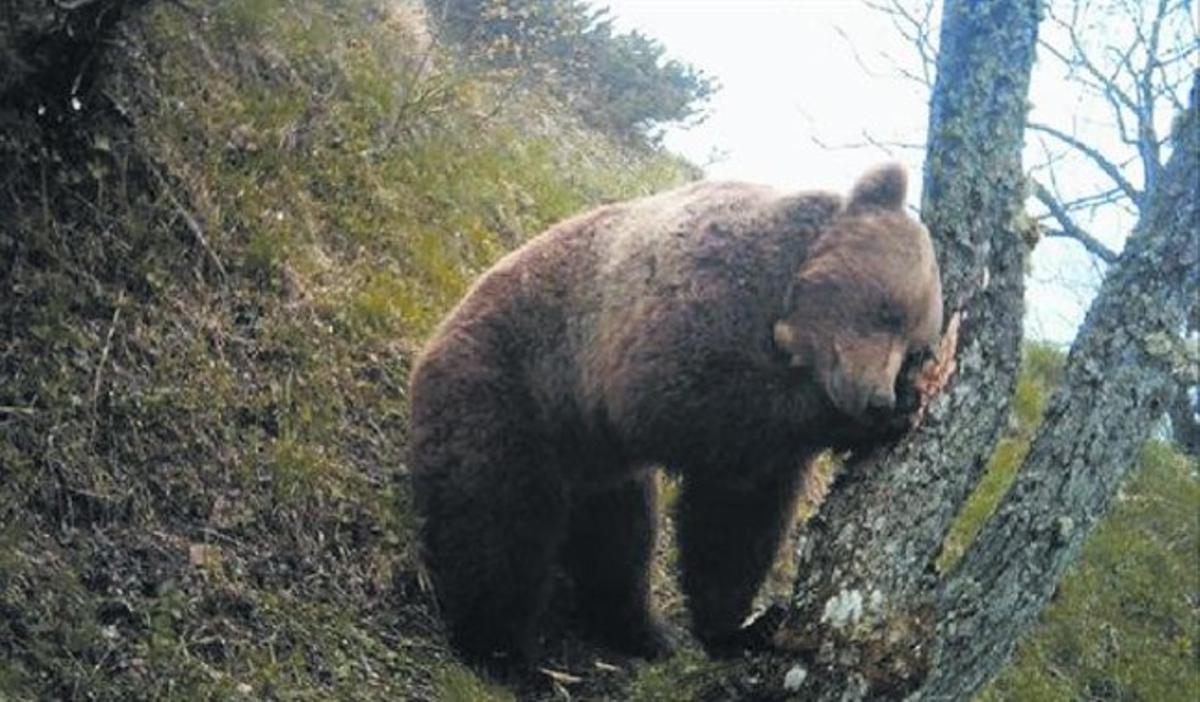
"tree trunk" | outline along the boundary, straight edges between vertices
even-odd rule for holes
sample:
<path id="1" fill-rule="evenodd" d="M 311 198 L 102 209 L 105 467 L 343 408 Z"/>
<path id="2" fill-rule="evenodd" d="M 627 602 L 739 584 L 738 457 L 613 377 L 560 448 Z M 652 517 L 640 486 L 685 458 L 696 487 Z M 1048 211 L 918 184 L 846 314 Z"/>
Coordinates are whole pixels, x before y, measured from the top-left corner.
<path id="1" fill-rule="evenodd" d="M 925 690 L 929 697 L 963 699 L 996 672 L 1006 660 L 1018 635 L 1031 623 L 1050 598 L 1066 567 L 1074 560 L 1087 533 L 1108 506 L 1140 449 L 1179 388 L 1174 375 L 1189 359 L 1177 340 L 1188 310 L 1197 300 L 1200 266 L 1197 236 L 1200 224 L 1200 120 L 1197 115 L 1200 80 L 1198 72 L 1188 111 L 1177 122 L 1174 151 L 1149 198 L 1147 212 L 1104 282 L 1075 341 L 1065 368 L 1063 385 L 1050 402 L 1044 423 L 1012 488 L 942 589 L 938 604 L 940 652 Z"/>
<path id="2" fill-rule="evenodd" d="M 1172 432 L 1172 437 L 1180 450 L 1193 457 L 1200 457 L 1200 422 L 1195 419 L 1200 410 L 1194 400 L 1188 396 L 1189 385 L 1181 384 L 1169 410 Z"/>
<path id="3" fill-rule="evenodd" d="M 1190 367 L 1185 369 L 1175 397 L 1170 406 L 1168 413 L 1171 424 L 1172 439 L 1181 451 L 1195 458 L 1200 458 L 1200 357 L 1196 357 L 1200 350 L 1194 345 L 1198 341 L 1194 336 L 1200 333 L 1200 300 L 1193 299 L 1186 326 L 1186 337 L 1192 337 L 1190 352 L 1192 355 Z M 1200 247 L 1200 241 L 1196 241 L 1197 247 Z"/>

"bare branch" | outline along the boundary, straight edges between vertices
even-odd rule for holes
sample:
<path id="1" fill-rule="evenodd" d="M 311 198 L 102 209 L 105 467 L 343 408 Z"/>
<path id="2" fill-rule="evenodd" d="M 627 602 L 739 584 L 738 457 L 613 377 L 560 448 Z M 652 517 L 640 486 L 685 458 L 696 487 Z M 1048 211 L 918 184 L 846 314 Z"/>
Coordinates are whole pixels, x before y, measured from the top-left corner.
<path id="1" fill-rule="evenodd" d="M 1082 68 L 1096 81 L 1094 85 L 1111 91 L 1112 97 L 1126 108 L 1135 113 L 1137 112 L 1137 102 L 1116 84 L 1116 75 L 1109 76 L 1103 73 L 1088 56 L 1082 41 L 1076 31 L 1074 22 L 1067 22 L 1055 16 L 1052 12 L 1048 12 L 1049 19 L 1065 31 L 1071 43 L 1074 57 L 1069 59 L 1059 52 L 1054 53 L 1069 66 L 1077 66 Z"/>
<path id="2" fill-rule="evenodd" d="M 823 149 L 831 151 L 844 150 L 855 150 L 867 148 L 875 148 L 890 156 L 895 156 L 894 149 L 913 150 L 923 150 L 927 147 L 925 143 L 891 141 L 887 140 L 879 140 L 865 130 L 860 131 L 863 140 L 856 142 L 846 142 L 838 144 L 831 144 L 814 135 L 810 137 L 813 143 Z"/>
<path id="3" fill-rule="evenodd" d="M 1061 227 L 1061 230 L 1046 230 L 1047 236 L 1061 236 L 1075 240 L 1085 247 L 1091 254 L 1101 259 L 1106 263 L 1111 264 L 1117 260 L 1117 254 L 1084 230 L 1075 223 L 1061 203 L 1056 199 L 1048 189 L 1039 182 L 1034 179 L 1034 195 L 1048 210 Z"/>
<path id="4" fill-rule="evenodd" d="M 1108 78 L 1096 71 L 1093 75 L 1097 76 L 1095 80 L 1073 75 L 1072 80 L 1084 86 L 1103 98 L 1109 103 L 1116 120 L 1120 135 L 1123 142 L 1130 145 L 1136 145 L 1136 138 L 1130 135 L 1125 114 L 1130 108 L 1121 98 L 1122 92 L 1108 89 L 1116 77 Z M 1039 48 L 1059 60 L 1072 74 L 1078 63 L 1049 42 L 1042 40 L 1039 44 Z"/>
<path id="5" fill-rule="evenodd" d="M 937 49 L 931 35 L 934 4 L 931 0 L 923 0 L 921 17 L 911 11 L 902 0 L 864 0 L 864 5 L 878 12 L 888 15 L 898 33 L 916 48 L 921 62 L 921 75 L 900 67 L 900 63 L 886 53 L 882 55 L 891 61 L 899 74 L 928 88 L 932 88 Z"/>
<path id="6" fill-rule="evenodd" d="M 880 74 L 869 66 L 859 52 L 855 43 L 841 26 L 834 24 L 833 29 L 836 34 L 844 40 L 851 52 L 853 58 L 867 76 L 876 77 Z"/>
<path id="7" fill-rule="evenodd" d="M 1119 204 L 1126 199 L 1124 194 L 1118 187 L 1083 196 L 1070 200 L 1059 199 L 1063 209 L 1069 213 L 1086 209 L 1093 209 L 1104 205 Z M 1050 188 L 1052 193 L 1062 192 L 1057 188 Z"/>
<path id="8" fill-rule="evenodd" d="M 1162 25 L 1168 11 L 1168 0 L 1159 0 L 1155 15 L 1151 21 L 1150 33 L 1145 42 L 1146 59 L 1142 71 L 1136 74 L 1137 91 L 1141 109 L 1137 113 L 1139 118 L 1138 143 L 1138 151 L 1141 158 L 1144 175 L 1143 188 L 1148 191 L 1154 188 L 1162 168 L 1159 144 L 1155 126 L 1155 84 L 1154 77 L 1157 64 Z M 1134 23 L 1140 38 L 1142 34 L 1140 23 Z"/>
<path id="9" fill-rule="evenodd" d="M 1089 158 L 1135 203 L 1140 203 L 1142 199 L 1142 194 L 1122 173 L 1120 168 L 1097 150 L 1073 136 L 1053 127 L 1038 123 L 1031 122 L 1027 125 L 1029 129 L 1050 135 L 1077 150 Z"/>
<path id="10" fill-rule="evenodd" d="M 1044 154 L 1044 160 L 1039 163 L 1033 164 L 1029 167 L 1030 173 L 1036 173 L 1045 171 L 1052 180 L 1055 176 L 1055 167 L 1062 161 L 1067 158 L 1068 152 L 1063 151 L 1059 152 L 1054 151 L 1049 148 L 1044 138 L 1039 138 L 1038 141 Z"/>

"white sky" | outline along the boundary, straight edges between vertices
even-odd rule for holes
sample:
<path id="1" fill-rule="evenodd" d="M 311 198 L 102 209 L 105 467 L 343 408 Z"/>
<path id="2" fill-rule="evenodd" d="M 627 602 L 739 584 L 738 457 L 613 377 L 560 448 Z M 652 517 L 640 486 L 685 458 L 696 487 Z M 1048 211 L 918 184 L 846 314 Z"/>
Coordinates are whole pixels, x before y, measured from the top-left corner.
<path id="1" fill-rule="evenodd" d="M 848 188 L 862 171 L 888 157 L 876 149 L 832 150 L 816 145 L 814 135 L 831 144 L 863 141 L 863 128 L 879 139 L 919 136 L 924 132 L 926 95 L 918 84 L 885 76 L 872 77 L 856 62 L 849 43 L 837 34 L 839 26 L 858 43 L 907 56 L 907 47 L 885 18 L 852 0 L 619 0 L 607 3 L 623 28 L 638 28 L 664 43 L 669 55 L 692 63 L 719 80 L 723 88 L 711 102 L 711 117 L 696 129 L 668 133 L 667 146 L 702 164 L 715 148 L 727 156 L 707 169 L 711 177 L 746 179 L 789 187 Z M 913 151 L 906 160 L 919 165 L 920 150 Z"/>
<path id="2" fill-rule="evenodd" d="M 883 160 L 898 160 L 910 167 L 910 203 L 917 204 L 927 116 L 928 89 L 899 75 L 897 65 L 918 73 L 920 64 L 916 51 L 898 32 L 887 17 L 855 0 L 598 0 L 597 5 L 609 5 L 620 29 L 638 29 L 664 43 L 670 57 L 690 62 L 716 78 L 724 86 L 711 102 L 711 117 L 698 127 L 667 132 L 666 146 L 705 167 L 708 176 L 764 182 L 788 188 L 848 189 L 858 174 Z M 1100 279 L 1097 268 L 1076 242 L 1047 238 L 1036 248 L 1027 293 L 1027 337 L 1065 343 L 1072 338 Z M 1113 132 L 1102 106 L 1084 99 L 1063 80 L 1062 70 L 1044 60 L 1037 67 L 1031 92 L 1034 119 L 1103 139 Z M 1133 218 L 1106 215 L 1084 222 L 1104 243 L 1119 250 Z M 1081 168 L 1078 177 L 1063 186 L 1087 194 L 1098 180 Z M 1026 168 L 1043 154 L 1035 138 L 1029 141 Z M 869 144 L 868 140 L 916 145 L 884 148 Z M 1043 37 L 1054 30 L 1043 23 Z M 1089 109 L 1096 112 L 1095 119 L 1087 120 Z"/>

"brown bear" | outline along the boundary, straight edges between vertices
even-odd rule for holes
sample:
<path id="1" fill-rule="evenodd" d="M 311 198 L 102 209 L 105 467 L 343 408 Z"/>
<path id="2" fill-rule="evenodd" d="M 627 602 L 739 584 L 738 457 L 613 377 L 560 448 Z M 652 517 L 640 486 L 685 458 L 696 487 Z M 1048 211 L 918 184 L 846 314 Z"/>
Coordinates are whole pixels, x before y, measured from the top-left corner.
<path id="1" fill-rule="evenodd" d="M 667 642 L 649 604 L 648 569 L 655 539 L 656 465 L 683 478 L 677 513 L 683 586 L 697 639 L 712 653 L 728 652 L 791 520 L 804 468 L 825 448 L 860 449 L 895 436 L 915 409 L 907 371 L 937 342 L 943 321 L 939 274 L 929 234 L 904 212 L 905 174 L 898 166 L 887 166 L 864 175 L 847 199 L 821 192 L 783 194 L 763 186 L 702 181 L 659 195 L 597 209 L 561 223 L 502 259 L 479 280 L 438 329 L 417 361 L 411 377 L 411 467 L 420 516 L 423 555 L 453 641 L 471 657 L 528 661 L 556 566 L 572 579 L 584 624 L 602 641 L 623 652 L 650 658 L 667 652 Z"/>

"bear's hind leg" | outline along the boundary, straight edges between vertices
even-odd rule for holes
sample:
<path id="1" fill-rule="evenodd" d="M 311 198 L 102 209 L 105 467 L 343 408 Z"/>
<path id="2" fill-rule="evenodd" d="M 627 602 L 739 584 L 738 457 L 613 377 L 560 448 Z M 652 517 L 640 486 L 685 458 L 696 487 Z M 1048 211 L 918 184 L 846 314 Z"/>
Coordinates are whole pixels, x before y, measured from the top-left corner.
<path id="1" fill-rule="evenodd" d="M 473 397 L 468 407 L 446 412 L 438 423 L 427 423 L 438 431 L 414 431 L 413 474 L 418 507 L 423 519 L 421 534 L 423 553 L 453 643 L 468 658 L 490 665 L 521 667 L 533 662 L 537 623 L 548 602 L 553 561 L 566 534 L 567 485 L 539 438 L 518 420 L 512 403 L 489 412 L 486 398 Z"/>
<path id="2" fill-rule="evenodd" d="M 573 582 L 580 615 L 587 630 L 605 644 L 623 653 L 649 659 L 660 658 L 670 653 L 671 645 L 650 606 L 649 569 L 654 550 L 656 529 L 656 479 L 651 472 L 613 489 L 573 495 L 570 515 L 569 538 L 564 546 L 563 563 Z"/>
<path id="3" fill-rule="evenodd" d="M 774 560 L 783 537 L 792 522 L 801 471 L 797 468 L 778 472 L 760 484 L 751 487 L 728 484 L 718 476 L 686 474 L 678 512 L 682 586 L 693 621 L 693 631 L 709 654 L 718 656 L 736 653 L 743 644 L 741 625 Z"/>

